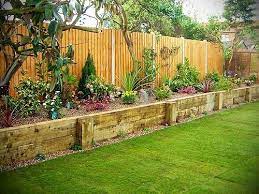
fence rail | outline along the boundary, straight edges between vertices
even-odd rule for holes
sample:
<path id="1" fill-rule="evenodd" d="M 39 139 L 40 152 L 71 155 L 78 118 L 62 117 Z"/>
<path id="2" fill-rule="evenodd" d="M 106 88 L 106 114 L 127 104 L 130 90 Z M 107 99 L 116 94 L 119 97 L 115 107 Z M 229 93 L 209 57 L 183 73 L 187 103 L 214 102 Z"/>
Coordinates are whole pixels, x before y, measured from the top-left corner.
<path id="1" fill-rule="evenodd" d="M 143 63 L 143 54 L 144 48 L 154 49 L 157 54 L 155 61 L 158 68 L 156 84 L 159 84 L 164 76 L 172 77 L 175 73 L 177 64 L 182 63 L 185 57 L 189 59 L 190 63 L 194 66 L 197 67 L 202 77 L 209 72 L 215 71 L 222 73 L 223 56 L 222 51 L 219 45 L 204 41 L 191 40 L 182 38 L 177 38 L 165 36 L 157 37 L 152 34 L 135 32 L 130 34 L 133 42 L 133 48 L 138 60 Z M 71 73 L 79 78 L 81 75 L 81 71 L 89 52 L 93 55 L 94 60 L 97 72 L 98 75 L 108 82 L 113 83 L 120 86 L 124 75 L 132 69 L 132 61 L 121 31 L 117 30 L 105 30 L 100 33 L 94 33 L 77 30 L 72 29 L 63 33 L 61 43 L 64 52 L 66 45 L 70 44 L 74 45 L 75 56 L 74 59 L 76 63 L 70 66 Z M 28 58 L 23 65 L 14 76 L 11 81 L 10 93 L 14 95 L 14 86 L 17 85 L 22 78 L 21 70 L 25 70 L 31 78 L 36 79 L 36 71 L 33 58 L 29 57 Z M 6 68 L 3 58 L 0 52 L 0 77 L 2 76 Z M 18 33 L 26 33 L 25 29 L 20 28 Z"/>

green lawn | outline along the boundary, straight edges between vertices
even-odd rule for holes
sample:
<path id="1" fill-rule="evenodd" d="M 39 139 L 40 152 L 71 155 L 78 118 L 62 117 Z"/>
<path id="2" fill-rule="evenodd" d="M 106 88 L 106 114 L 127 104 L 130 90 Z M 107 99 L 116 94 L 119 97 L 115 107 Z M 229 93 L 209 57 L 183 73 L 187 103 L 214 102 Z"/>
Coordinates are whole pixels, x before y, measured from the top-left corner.
<path id="1" fill-rule="evenodd" d="M 241 107 L 223 112 L 184 124 L 168 128 L 152 134 L 101 148 L 88 152 L 76 154 L 49 161 L 33 166 L 2 174 L 0 174 L 0 193 L 200 193 L 254 193 L 259 192 L 259 102 L 241 106 Z"/>

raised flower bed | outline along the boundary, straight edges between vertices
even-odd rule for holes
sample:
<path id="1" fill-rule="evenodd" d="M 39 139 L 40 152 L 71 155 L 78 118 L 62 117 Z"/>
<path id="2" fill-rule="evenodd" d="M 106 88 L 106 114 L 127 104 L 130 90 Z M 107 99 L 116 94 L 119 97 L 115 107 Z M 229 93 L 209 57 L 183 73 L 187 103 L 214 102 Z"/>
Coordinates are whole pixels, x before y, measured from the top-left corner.
<path id="1" fill-rule="evenodd" d="M 72 145 L 81 145 L 83 149 L 91 148 L 94 143 L 103 141 L 107 139 L 116 137 L 120 132 L 129 133 L 136 130 L 140 130 L 162 124 L 167 125 L 172 125 L 177 122 L 181 122 L 183 119 L 197 116 L 209 112 L 231 106 L 234 104 L 248 102 L 259 98 L 259 85 L 249 87 L 245 87 L 232 90 L 206 93 L 172 99 L 165 101 L 151 103 L 143 105 L 121 108 L 115 110 L 105 111 L 98 113 L 94 113 L 84 116 L 77 116 L 51 121 L 46 121 L 32 124 L 0 129 L 0 165 L 4 165 L 11 162 L 30 159 L 39 154 L 46 154 L 69 149 Z"/>

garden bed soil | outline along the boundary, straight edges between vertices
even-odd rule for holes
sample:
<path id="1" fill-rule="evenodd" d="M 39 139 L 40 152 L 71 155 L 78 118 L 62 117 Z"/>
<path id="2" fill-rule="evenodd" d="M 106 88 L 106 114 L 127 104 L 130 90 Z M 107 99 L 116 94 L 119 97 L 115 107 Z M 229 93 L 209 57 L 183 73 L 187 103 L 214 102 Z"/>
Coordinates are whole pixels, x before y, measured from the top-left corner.
<path id="1" fill-rule="evenodd" d="M 62 108 L 60 112 L 61 112 L 61 117 L 64 118 L 71 117 L 82 116 L 94 113 L 102 112 L 106 111 L 113 110 L 141 105 L 154 103 L 159 101 L 155 99 L 156 98 L 152 96 L 148 98 L 148 102 L 143 102 L 139 101 L 133 104 L 123 104 L 120 98 L 115 98 L 115 100 L 109 103 L 108 107 L 106 109 L 102 110 L 98 110 L 90 111 L 86 109 L 85 105 L 81 105 L 76 109 L 72 109 Z M 40 112 L 32 116 L 24 118 L 15 118 L 13 122 L 13 127 L 17 126 L 29 124 L 32 124 L 40 122 L 52 120 L 49 117 L 48 113 L 43 109 Z M 183 94 L 175 93 L 169 98 L 165 100 L 176 99 L 187 96 L 191 96 L 199 94 L 200 93 L 193 94 L 191 95 L 187 94 Z M 0 128 L 4 128 L 1 126 L 0 124 Z"/>
<path id="2" fill-rule="evenodd" d="M 76 151 L 68 149 L 67 150 L 55 152 L 53 153 L 44 155 L 45 159 L 44 160 L 40 160 L 35 158 L 33 159 L 20 161 L 9 163 L 10 164 L 4 166 L 0 166 L 0 172 L 7 171 L 15 170 L 15 169 L 33 165 L 50 160 L 51 160 L 68 155 L 83 152 L 88 150 L 78 150 Z M 130 132 L 132 133 L 125 134 L 125 136 L 118 136 L 114 138 L 108 139 L 97 143 L 90 149 L 87 151 L 114 144 L 119 143 L 126 140 L 138 137 L 145 135 L 150 134 L 168 127 L 168 125 L 157 125 L 157 126 L 138 131 Z M 205 114 L 200 115 L 193 117 L 187 118 L 180 121 L 182 122 L 176 123 L 173 125 L 178 125 L 180 124 L 189 122 L 193 120 L 199 119 L 205 116 L 211 115 L 217 112 L 227 111 L 226 110 L 231 107 L 224 107 L 227 109 L 222 109 L 217 111 L 209 112 Z M 244 104 L 245 103 L 240 103 L 242 104 L 238 104 L 232 105 L 231 109 L 232 108 L 235 108 L 240 106 Z"/>

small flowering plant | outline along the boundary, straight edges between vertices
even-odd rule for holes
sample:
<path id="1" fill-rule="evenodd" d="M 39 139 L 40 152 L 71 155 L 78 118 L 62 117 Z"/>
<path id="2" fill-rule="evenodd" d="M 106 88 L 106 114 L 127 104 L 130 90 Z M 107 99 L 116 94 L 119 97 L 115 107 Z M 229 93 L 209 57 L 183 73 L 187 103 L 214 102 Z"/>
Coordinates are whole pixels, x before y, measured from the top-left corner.
<path id="1" fill-rule="evenodd" d="M 137 93 L 134 91 L 125 91 L 122 95 L 122 100 L 124 104 L 133 104 L 137 99 Z"/>
<path id="2" fill-rule="evenodd" d="M 59 114 L 59 111 L 62 106 L 62 102 L 60 97 L 59 94 L 60 96 L 60 91 L 55 91 L 55 93 L 53 97 L 52 97 L 48 94 L 46 95 L 46 99 L 44 103 L 43 104 L 43 105 L 49 112 L 51 118 L 53 119 L 57 119 Z"/>
<path id="3" fill-rule="evenodd" d="M 94 99 L 97 100 L 102 100 L 108 96 L 109 96 L 115 91 L 115 87 L 112 85 L 106 83 L 101 79 L 100 78 L 95 76 L 91 76 L 87 82 L 86 86 L 86 90 L 87 88 L 89 94 L 88 98 Z"/>
<path id="4" fill-rule="evenodd" d="M 184 87 L 179 90 L 178 89 L 178 93 L 183 94 L 193 94 L 197 93 L 196 89 L 192 86 L 186 86 L 188 87 Z"/>

